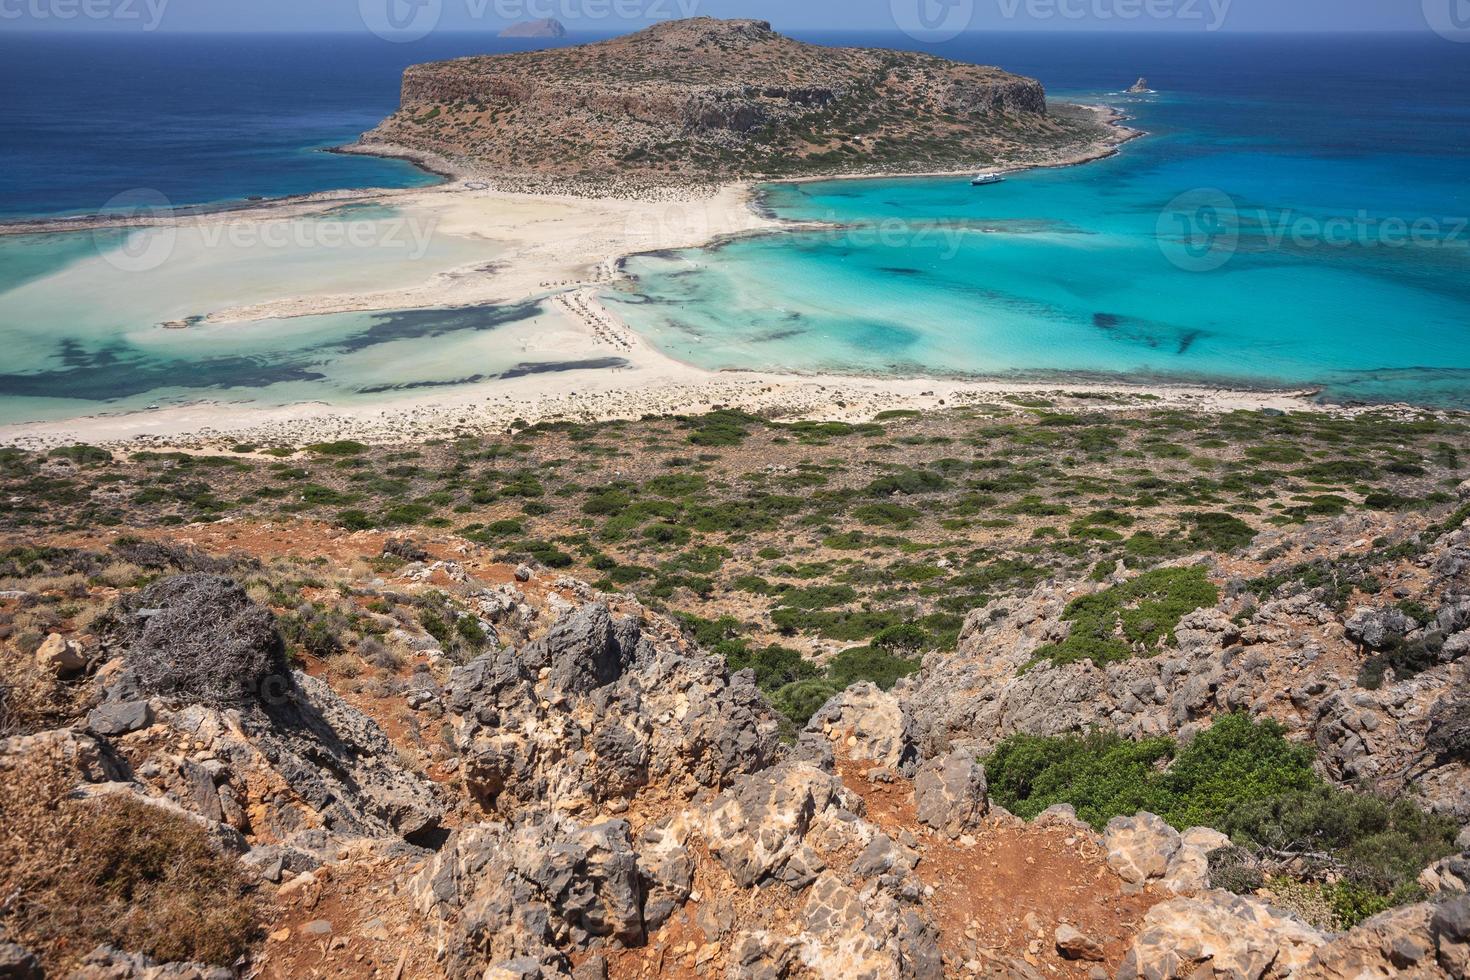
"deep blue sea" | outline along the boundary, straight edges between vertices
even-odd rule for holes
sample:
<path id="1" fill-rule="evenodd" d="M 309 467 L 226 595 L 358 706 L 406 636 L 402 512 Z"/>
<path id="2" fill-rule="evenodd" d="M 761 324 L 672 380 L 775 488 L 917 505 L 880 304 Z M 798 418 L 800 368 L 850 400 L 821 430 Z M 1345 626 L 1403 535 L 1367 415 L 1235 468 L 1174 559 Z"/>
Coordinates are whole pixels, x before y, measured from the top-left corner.
<path id="1" fill-rule="evenodd" d="M 175 204 L 204 204 L 343 188 L 416 186 L 437 180 L 406 162 L 325 153 L 323 149 L 351 142 L 397 108 L 401 73 L 410 64 L 474 54 L 526 50 L 546 43 L 460 33 L 435 34 L 414 43 L 391 43 L 366 34 L 294 35 L 183 35 L 162 33 L 62 34 L 0 32 L 0 204 L 0 217 L 101 211 L 115 195 L 142 188 L 158 191 Z"/>
<path id="2" fill-rule="evenodd" d="M 767 187 L 764 200 L 779 215 L 835 223 L 833 232 L 755 237 L 707 249 L 633 258 L 634 283 L 608 302 L 668 354 L 706 367 L 992 375 L 1060 373 L 1323 385 L 1329 397 L 1470 406 L 1470 50 L 1433 36 L 1255 36 L 1203 35 L 987 35 L 926 49 L 1039 77 L 1054 98 L 1118 105 L 1150 133 L 1114 158 L 1086 166 L 1021 174 L 984 189 L 953 178 L 818 183 Z M 149 187 L 176 204 L 215 203 L 344 187 L 414 186 L 436 179 L 404 163 L 322 153 L 362 133 L 395 108 L 401 69 L 419 61 L 536 46 L 459 33 L 398 45 L 363 36 L 0 36 L 0 217 L 99 211 L 117 194 Z M 307 398 L 341 401 L 518 371 L 508 345 L 525 342 L 535 310 L 347 315 L 183 331 L 162 330 L 159 323 L 213 306 L 255 302 L 330 275 L 346 290 L 412 277 L 409 270 L 331 261 L 298 249 L 193 252 L 150 277 L 124 275 L 105 253 L 129 236 L 0 237 L 0 421 L 73 415 L 201 398 L 279 403 Z M 435 238 L 418 258 L 438 269 L 479 260 L 481 244 Z M 806 35 L 816 42 L 915 47 L 903 35 Z M 1158 94 L 1132 98 L 1119 92 L 1142 74 Z"/>

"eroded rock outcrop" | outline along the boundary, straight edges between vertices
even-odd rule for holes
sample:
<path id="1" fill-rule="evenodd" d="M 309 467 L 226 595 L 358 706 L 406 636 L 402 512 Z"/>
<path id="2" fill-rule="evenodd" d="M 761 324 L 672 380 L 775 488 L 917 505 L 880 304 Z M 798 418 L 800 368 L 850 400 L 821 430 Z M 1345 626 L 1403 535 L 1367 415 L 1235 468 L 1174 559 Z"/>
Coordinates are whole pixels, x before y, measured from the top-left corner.
<path id="1" fill-rule="evenodd" d="M 1206 891 L 1197 895 L 1170 900 L 1151 907 L 1119 973 L 1120 980 L 1165 980 L 1169 978 L 1284 978 L 1297 974 L 1327 937 L 1290 916 L 1257 901 L 1221 891 Z"/>
<path id="2" fill-rule="evenodd" d="M 736 775 L 765 768 L 777 755 L 776 723 L 749 674 L 728 675 L 721 661 L 683 655 L 650 642 L 631 619 L 614 620 L 606 606 L 593 603 L 558 621 L 542 638 L 517 649 L 498 651 L 452 673 L 445 702 L 456 724 L 456 742 L 464 756 L 465 786 L 485 810 L 515 822 L 543 809 L 566 815 L 589 813 L 608 801 L 628 799 L 649 784 L 669 796 L 686 798 L 699 789 L 720 789 Z"/>
<path id="3" fill-rule="evenodd" d="M 540 638 L 515 649 L 498 650 L 453 673 L 446 698 L 465 759 L 465 787 L 491 820 L 457 831 L 412 884 L 416 907 L 439 922 L 440 950 L 449 976 L 477 976 L 489 969 L 564 973 L 577 952 L 636 945 L 690 900 L 698 874 L 705 877 L 708 943 L 733 976 L 783 975 L 795 969 L 896 977 L 939 976 L 937 932 L 921 911 L 923 888 L 914 875 L 918 853 L 863 818 L 863 801 L 846 788 L 826 760 L 783 758 L 772 718 L 747 674 L 728 676 L 719 661 L 685 654 L 661 637 L 647 635 L 635 618 L 615 618 L 604 604 L 592 602 L 562 617 Z M 943 826 L 970 826 L 985 806 L 983 774 L 950 761 L 936 773 L 934 813 Z M 795 920 L 723 917 L 723 902 L 749 889 L 779 890 L 800 910 Z M 646 813 L 652 805 L 662 816 L 629 821 L 615 815 Z"/>
<path id="4" fill-rule="evenodd" d="M 931 657 L 920 674 L 894 688 L 922 757 L 960 748 L 982 755 L 1011 733 L 1054 735 L 1104 729 L 1135 738 L 1166 735 L 1187 738 L 1223 713 L 1240 712 L 1281 722 L 1293 739 L 1313 743 L 1323 774 L 1346 786 L 1370 786 L 1389 796 L 1412 786 L 1434 809 L 1470 821 L 1470 701 L 1462 695 L 1470 679 L 1470 563 L 1457 557 L 1466 547 L 1466 531 L 1453 531 L 1430 543 L 1419 564 L 1430 569 L 1429 582 L 1416 585 L 1437 610 L 1424 624 L 1391 607 L 1360 607 L 1339 614 L 1313 589 L 1283 590 L 1257 604 L 1223 598 L 1219 605 L 1186 613 L 1173 632 L 1174 640 L 1147 654 L 1099 665 L 1087 660 L 1063 664 L 1031 663 L 1037 651 L 1068 636 L 1065 596 L 1105 590 L 1109 583 L 1080 583 L 1070 590 L 1044 583 L 1023 600 L 998 600 L 968 616 L 956 654 Z M 1414 650 L 1422 669 L 1367 682 L 1368 658 L 1405 647 Z M 1338 532 L 1343 536 L 1361 533 L 1355 517 Z"/>

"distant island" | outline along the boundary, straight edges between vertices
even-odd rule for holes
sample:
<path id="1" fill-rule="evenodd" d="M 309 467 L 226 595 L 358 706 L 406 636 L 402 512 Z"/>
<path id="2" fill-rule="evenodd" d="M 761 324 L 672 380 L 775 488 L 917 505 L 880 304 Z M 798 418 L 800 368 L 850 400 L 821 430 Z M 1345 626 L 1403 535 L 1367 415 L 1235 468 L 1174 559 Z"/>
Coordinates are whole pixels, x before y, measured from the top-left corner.
<path id="1" fill-rule="evenodd" d="M 554 18 L 544 18 L 517 23 L 507 27 L 499 33 L 499 37 L 506 38 L 561 38 L 567 36 L 567 31 L 564 25 L 558 20 Z"/>
<path id="2" fill-rule="evenodd" d="M 993 67 L 977 66 L 913 52 L 809 45 L 780 35 L 765 21 L 704 18 L 665 22 L 633 34 L 595 43 L 530 52 L 470 57 L 409 67 L 403 75 L 400 109 L 363 138 L 356 150 L 429 158 L 460 175 L 492 176 L 501 187 L 577 183 L 598 188 L 703 183 L 815 175 L 949 172 L 1075 161 L 1106 154 L 1130 133 L 1108 125 L 1103 111 L 1048 104 L 1041 82 Z"/>
<path id="3" fill-rule="evenodd" d="M 1148 94 L 1153 91 L 1149 86 L 1147 79 L 1144 77 L 1139 77 L 1137 81 L 1127 90 L 1127 94 Z"/>

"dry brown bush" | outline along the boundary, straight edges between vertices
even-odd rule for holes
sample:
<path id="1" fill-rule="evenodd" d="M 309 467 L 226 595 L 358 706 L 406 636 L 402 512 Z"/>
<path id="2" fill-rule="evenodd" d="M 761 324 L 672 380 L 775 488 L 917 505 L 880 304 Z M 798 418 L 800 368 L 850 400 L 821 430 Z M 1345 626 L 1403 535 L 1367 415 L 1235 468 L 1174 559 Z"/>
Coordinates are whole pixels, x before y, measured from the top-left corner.
<path id="1" fill-rule="evenodd" d="M 37 667 L 33 655 L 26 648 L 29 644 L 0 644 L 0 737 L 30 733 L 47 728 L 58 727 L 76 719 L 87 709 L 92 700 L 91 686 L 85 683 L 65 684 L 47 675 Z"/>
<path id="2" fill-rule="evenodd" d="M 0 918 L 14 940 L 37 952 L 52 974 L 65 975 L 87 952 L 104 943 L 166 961 L 183 960 L 229 965 L 245 952 L 256 930 L 260 908 L 235 860 L 215 849 L 200 828 L 186 819 L 122 795 L 87 801 L 70 798 L 77 777 L 60 758 L 31 756 L 0 771 Z"/>

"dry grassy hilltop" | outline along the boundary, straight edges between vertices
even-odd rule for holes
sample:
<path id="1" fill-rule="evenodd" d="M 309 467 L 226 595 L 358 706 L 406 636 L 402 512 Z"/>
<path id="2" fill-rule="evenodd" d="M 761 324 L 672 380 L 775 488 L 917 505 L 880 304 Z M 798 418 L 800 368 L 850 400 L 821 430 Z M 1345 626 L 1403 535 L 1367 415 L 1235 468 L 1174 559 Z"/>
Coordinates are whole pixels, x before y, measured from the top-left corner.
<path id="1" fill-rule="evenodd" d="M 943 171 L 1007 163 L 1046 162 L 1100 152 L 1119 132 L 1103 126 L 1092 113 L 1066 107 L 1049 112 L 1041 83 L 1002 71 L 911 52 L 817 46 L 785 38 L 763 21 L 700 18 L 662 23 L 638 33 L 592 44 L 525 53 L 470 57 L 410 67 L 404 74 L 400 110 L 362 138 L 363 148 L 386 145 L 438 157 L 457 168 L 503 178 L 562 178 L 601 186 L 622 182 L 665 183 L 834 173 Z"/>

